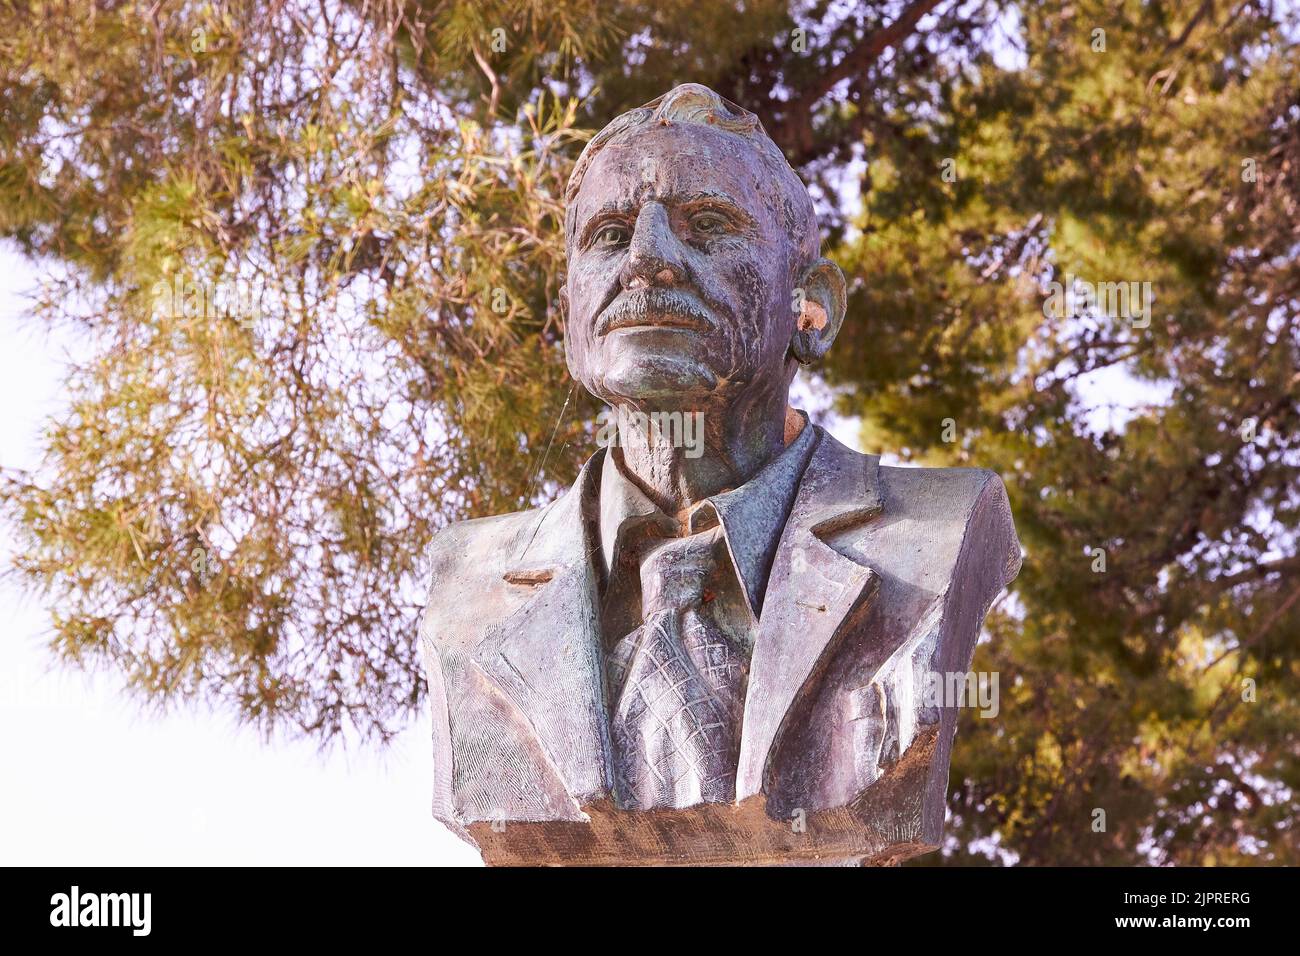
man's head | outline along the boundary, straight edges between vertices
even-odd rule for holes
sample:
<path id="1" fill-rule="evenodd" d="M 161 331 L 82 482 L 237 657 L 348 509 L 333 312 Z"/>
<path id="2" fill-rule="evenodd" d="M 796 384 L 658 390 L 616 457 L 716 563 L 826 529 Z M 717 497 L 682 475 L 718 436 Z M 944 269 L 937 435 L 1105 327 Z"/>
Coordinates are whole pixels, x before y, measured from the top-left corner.
<path id="1" fill-rule="evenodd" d="M 688 84 L 615 119 L 590 142 L 577 162 L 566 193 L 567 280 L 562 295 L 566 313 L 566 349 L 571 373 L 595 395 L 612 403 L 693 407 L 740 393 L 787 389 L 798 364 L 815 362 L 829 347 L 845 314 L 844 278 L 837 267 L 820 257 L 816 217 L 806 189 L 754 116 L 700 85 Z"/>

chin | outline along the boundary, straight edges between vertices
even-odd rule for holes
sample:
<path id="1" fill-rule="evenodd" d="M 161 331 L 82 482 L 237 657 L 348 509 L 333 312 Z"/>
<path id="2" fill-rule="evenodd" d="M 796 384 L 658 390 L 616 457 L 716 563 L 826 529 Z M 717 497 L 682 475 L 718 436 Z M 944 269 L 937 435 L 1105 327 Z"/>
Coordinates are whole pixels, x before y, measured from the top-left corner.
<path id="1" fill-rule="evenodd" d="M 599 397 L 612 402 L 626 401 L 659 405 L 669 405 L 708 396 L 717 389 L 722 377 L 701 358 L 689 354 L 639 350 L 634 354 L 621 354 L 612 361 L 600 378 L 601 388 Z"/>

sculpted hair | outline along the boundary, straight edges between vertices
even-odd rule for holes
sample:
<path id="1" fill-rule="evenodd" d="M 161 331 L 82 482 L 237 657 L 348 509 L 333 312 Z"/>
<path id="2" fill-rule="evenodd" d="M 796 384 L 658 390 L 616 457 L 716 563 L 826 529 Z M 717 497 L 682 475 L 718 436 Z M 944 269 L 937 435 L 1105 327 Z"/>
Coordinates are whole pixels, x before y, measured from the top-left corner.
<path id="1" fill-rule="evenodd" d="M 744 138 L 768 167 L 781 192 L 780 206 L 776 210 L 779 221 L 795 242 L 797 251 L 791 268 L 804 268 L 819 256 L 820 243 L 814 206 L 805 185 L 786 160 L 782 152 L 766 133 L 757 116 L 700 84 L 688 83 L 676 87 L 659 98 L 615 118 L 589 141 L 577 160 L 566 187 L 566 239 L 572 243 L 575 228 L 574 205 L 587 171 L 597 155 L 615 139 L 632 135 L 641 128 L 651 124 L 667 125 L 674 122 L 705 125 Z"/>

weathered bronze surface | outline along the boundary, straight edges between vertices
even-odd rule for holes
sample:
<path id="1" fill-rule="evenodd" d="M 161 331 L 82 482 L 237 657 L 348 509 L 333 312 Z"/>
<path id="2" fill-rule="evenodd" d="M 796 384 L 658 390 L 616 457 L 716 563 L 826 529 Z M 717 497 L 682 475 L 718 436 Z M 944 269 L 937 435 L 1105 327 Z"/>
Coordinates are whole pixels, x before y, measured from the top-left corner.
<path id="1" fill-rule="evenodd" d="M 986 610 L 1019 569 L 1020 552 L 1002 482 L 988 470 L 889 467 L 847 448 L 787 405 L 796 369 L 824 356 L 846 316 L 845 282 L 837 266 L 819 256 L 818 226 L 808 192 L 753 116 L 702 86 L 688 84 L 614 121 L 585 148 L 567 194 L 566 354 L 573 377 L 617 411 L 617 441 L 593 454 L 568 492 L 542 509 L 452 524 L 434 538 L 432 589 L 420 632 L 434 720 L 435 816 L 495 864 L 728 864 L 895 862 L 938 846 L 958 703 L 932 690 L 967 670 Z"/>

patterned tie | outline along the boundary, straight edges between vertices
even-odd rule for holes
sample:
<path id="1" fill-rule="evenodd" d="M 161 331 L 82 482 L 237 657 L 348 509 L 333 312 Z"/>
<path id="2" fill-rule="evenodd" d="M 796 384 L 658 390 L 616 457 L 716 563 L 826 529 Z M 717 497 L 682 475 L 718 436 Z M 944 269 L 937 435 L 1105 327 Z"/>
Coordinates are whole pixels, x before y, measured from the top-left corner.
<path id="1" fill-rule="evenodd" d="M 615 698 L 611 726 L 615 768 L 615 794 L 620 806 L 631 809 L 680 808 L 703 802 L 725 802 L 734 799 L 739 723 L 747 669 L 744 659 L 710 616 L 711 593 L 706 588 L 725 546 L 719 525 L 706 531 L 660 544 L 642 558 L 640 566 L 643 624 L 617 642 L 608 660 L 610 686 Z"/>

